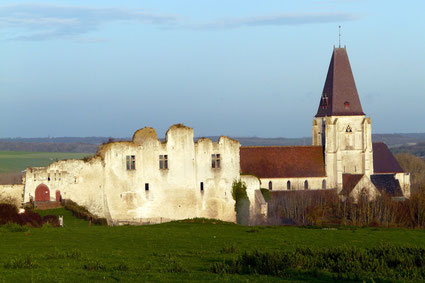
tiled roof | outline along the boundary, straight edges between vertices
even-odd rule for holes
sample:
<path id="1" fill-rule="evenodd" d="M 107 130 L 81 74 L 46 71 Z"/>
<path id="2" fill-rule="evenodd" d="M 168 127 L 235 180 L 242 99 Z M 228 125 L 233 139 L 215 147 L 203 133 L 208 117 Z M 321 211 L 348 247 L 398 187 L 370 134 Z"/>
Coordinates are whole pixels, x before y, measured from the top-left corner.
<path id="1" fill-rule="evenodd" d="M 316 117 L 352 115 L 364 115 L 361 105 L 351 68 L 346 50 L 345 48 L 334 48 L 325 83 L 321 99 Z"/>
<path id="2" fill-rule="evenodd" d="M 340 193 L 340 194 L 345 195 L 349 195 L 364 175 L 362 174 L 343 174 L 343 187 Z"/>
<path id="3" fill-rule="evenodd" d="M 372 182 L 380 192 L 388 195 L 394 197 L 398 197 L 403 196 L 399 181 L 395 178 L 394 174 L 379 174 L 375 175 L 371 175 L 371 180 Z"/>
<path id="4" fill-rule="evenodd" d="M 380 142 L 378 143 L 373 143 L 373 159 L 374 173 L 400 173 L 404 172 L 404 171 L 399 164 L 385 143 Z"/>
<path id="5" fill-rule="evenodd" d="M 322 177 L 326 176 L 323 150 L 323 146 L 274 146 L 260 147 L 255 146 L 253 147 L 240 147 L 240 159 L 241 173 L 255 175 L 260 178 L 278 178 L 301 177 Z"/>

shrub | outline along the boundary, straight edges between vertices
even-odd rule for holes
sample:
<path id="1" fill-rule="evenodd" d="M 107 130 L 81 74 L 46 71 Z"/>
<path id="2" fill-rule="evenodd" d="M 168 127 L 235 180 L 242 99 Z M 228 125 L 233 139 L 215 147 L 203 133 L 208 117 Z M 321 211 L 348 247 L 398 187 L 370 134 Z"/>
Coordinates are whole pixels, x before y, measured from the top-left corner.
<path id="1" fill-rule="evenodd" d="M 63 202 L 65 209 L 70 210 L 74 216 L 80 219 L 83 219 L 87 221 L 92 221 L 93 224 L 98 225 L 107 225 L 107 220 L 104 218 L 100 218 L 95 215 L 94 215 L 88 211 L 85 207 L 81 206 L 74 202 L 70 200 L 64 200 Z"/>
<path id="2" fill-rule="evenodd" d="M 160 271 L 162 272 L 175 273 L 180 273 L 187 272 L 182 263 L 176 259 L 173 255 L 169 254 L 167 254 L 162 264 L 163 266 Z"/>
<path id="3" fill-rule="evenodd" d="M 41 216 L 37 213 L 33 211 L 25 211 L 25 212 L 18 215 L 19 216 L 18 223 L 21 225 L 27 225 L 33 227 L 41 227 L 42 225 L 42 220 Z"/>
<path id="4" fill-rule="evenodd" d="M 95 261 L 91 261 L 85 264 L 84 264 L 83 268 L 90 271 L 106 271 L 107 269 L 106 265 L 98 261 L 94 260 Z"/>
<path id="5" fill-rule="evenodd" d="M 33 211 L 25 211 L 24 213 L 20 214 L 19 213 L 19 217 L 18 224 L 22 225 L 26 225 L 37 228 L 41 227 L 43 225 L 43 221 L 41 216 L 37 213 Z"/>
<path id="6" fill-rule="evenodd" d="M 9 232 L 26 232 L 30 229 L 26 226 L 20 226 L 19 224 L 13 223 L 8 223 L 2 226 L 1 227 L 1 228 Z"/>
<path id="7" fill-rule="evenodd" d="M 45 215 L 43 218 L 43 223 L 47 223 L 54 227 L 58 227 L 60 226 L 59 219 L 57 215 Z"/>
<path id="8" fill-rule="evenodd" d="M 226 246 L 221 249 L 220 253 L 237 253 L 238 249 L 233 242 L 230 246 Z"/>
<path id="9" fill-rule="evenodd" d="M 17 223 L 18 223 L 19 220 L 18 211 L 16 207 L 17 206 L 12 205 L 12 204 L 0 203 L 0 225 L 2 225 L 10 222 Z"/>
<path id="10" fill-rule="evenodd" d="M 373 278 L 377 279 L 394 280 L 412 280 L 416 281 L 425 279 L 425 249 L 417 247 L 413 248 L 384 245 L 372 248 L 358 248 L 350 247 L 312 250 L 308 248 L 298 249 L 295 251 L 288 251 L 271 253 L 255 251 L 249 253 L 245 252 L 237 258 L 213 264 L 209 270 L 215 273 L 260 274 L 275 276 L 285 277 L 290 273 L 305 271 L 315 274 L 318 272 L 325 272 L 333 274 L 336 278 L 343 279 L 356 280 Z"/>
<path id="11" fill-rule="evenodd" d="M 27 255 L 24 256 L 11 258 L 4 264 L 4 268 L 9 269 L 30 269 L 38 267 L 38 264 L 33 260 L 31 256 Z"/>
<path id="12" fill-rule="evenodd" d="M 232 185 L 232 196 L 235 201 L 235 208 L 237 220 L 238 225 L 239 224 L 248 225 L 249 223 L 249 212 L 250 202 L 246 192 L 247 188 L 245 183 L 243 181 L 239 180 L 235 180 Z"/>
<path id="13" fill-rule="evenodd" d="M 260 189 L 262 194 L 265 201 L 267 202 L 269 201 L 271 196 L 270 192 L 271 191 L 265 188 L 262 188 Z"/>

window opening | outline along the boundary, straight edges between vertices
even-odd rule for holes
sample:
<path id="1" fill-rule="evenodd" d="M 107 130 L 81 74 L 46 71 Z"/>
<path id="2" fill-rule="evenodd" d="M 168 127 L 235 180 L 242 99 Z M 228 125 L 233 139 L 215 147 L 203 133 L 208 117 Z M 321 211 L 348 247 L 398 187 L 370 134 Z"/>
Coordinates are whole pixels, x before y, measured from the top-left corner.
<path id="1" fill-rule="evenodd" d="M 204 190 L 204 184 L 202 181 L 200 184 L 200 189 L 202 193 Z"/>
<path id="2" fill-rule="evenodd" d="M 350 105 L 348 101 L 344 102 L 344 107 L 345 109 L 349 109 L 349 105 Z"/>
<path id="3" fill-rule="evenodd" d="M 135 167 L 135 155 L 127 155 L 126 158 L 126 166 L 127 170 L 133 170 L 137 169 Z"/>
<path id="4" fill-rule="evenodd" d="M 323 180 L 322 183 L 322 189 L 326 189 L 326 180 Z"/>
<path id="5" fill-rule="evenodd" d="M 272 185 L 273 187 L 272 182 L 273 181 L 269 181 L 269 185 L 268 183 L 269 190 L 272 190 Z"/>
<path id="6" fill-rule="evenodd" d="M 291 190 L 291 182 L 289 181 L 287 181 L 287 190 Z"/>
<path id="7" fill-rule="evenodd" d="M 159 168 L 162 169 L 168 169 L 168 155 L 159 155 Z"/>
<path id="8" fill-rule="evenodd" d="M 306 189 L 307 191 L 308 187 L 308 182 L 309 181 L 305 180 L 304 185 L 304 189 Z"/>
<path id="9" fill-rule="evenodd" d="M 212 168 L 217 168 L 217 169 L 221 168 L 221 158 L 220 154 L 213 154 L 211 155 L 212 159 Z"/>
<path id="10" fill-rule="evenodd" d="M 352 129 L 349 124 L 346 129 L 347 134 L 348 133 L 351 133 L 352 131 Z"/>
<path id="11" fill-rule="evenodd" d="M 48 181 L 50 181 L 50 173 L 48 173 Z"/>
<path id="12" fill-rule="evenodd" d="M 145 183 L 145 191 L 149 191 L 149 183 Z"/>

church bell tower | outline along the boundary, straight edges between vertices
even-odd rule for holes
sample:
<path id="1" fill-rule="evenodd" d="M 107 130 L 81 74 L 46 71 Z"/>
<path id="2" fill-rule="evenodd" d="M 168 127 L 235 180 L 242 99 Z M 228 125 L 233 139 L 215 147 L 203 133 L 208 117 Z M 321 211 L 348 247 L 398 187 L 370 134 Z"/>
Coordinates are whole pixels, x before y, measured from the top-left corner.
<path id="1" fill-rule="evenodd" d="M 323 146 L 325 157 L 325 167 L 328 180 L 328 188 L 337 188 L 339 192 L 342 188 L 342 176 L 344 173 L 353 174 L 366 174 L 369 178 L 373 173 L 373 154 L 371 132 L 371 122 L 370 118 L 366 118 L 361 105 L 345 46 L 344 48 L 334 48 L 325 83 L 321 97 L 317 113 L 313 120 L 313 127 L 312 131 L 313 145 L 319 146 Z"/>

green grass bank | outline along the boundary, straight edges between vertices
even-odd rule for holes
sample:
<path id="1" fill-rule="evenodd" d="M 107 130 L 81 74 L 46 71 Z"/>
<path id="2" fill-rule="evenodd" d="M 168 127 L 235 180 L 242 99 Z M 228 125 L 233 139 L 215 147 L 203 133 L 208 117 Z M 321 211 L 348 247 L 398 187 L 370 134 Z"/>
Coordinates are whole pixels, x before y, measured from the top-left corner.
<path id="1" fill-rule="evenodd" d="M 283 277 L 269 275 L 214 273 L 211 268 L 218 263 L 236 259 L 246 252 L 260 251 L 268 253 L 293 251 L 307 248 L 314 251 L 326 248 L 341 248 L 348 247 L 371 248 L 383 245 L 407 247 L 425 248 L 425 231 L 418 230 L 370 228 L 313 228 L 291 227 L 249 227 L 212 220 L 181 221 L 157 225 L 109 227 L 105 226 L 89 226 L 88 222 L 74 218 L 70 212 L 63 209 L 41 211 L 41 215 L 52 214 L 64 215 L 65 228 L 54 228 L 46 227 L 16 232 L 0 227 L 0 282 L 70 282 L 105 281 L 109 282 L 124 281 L 155 281 L 192 280 L 196 281 L 215 280 L 232 282 L 237 281 L 269 281 L 294 280 L 325 281 L 338 279 L 335 274 L 316 271 L 300 271 L 289 273 Z"/>

